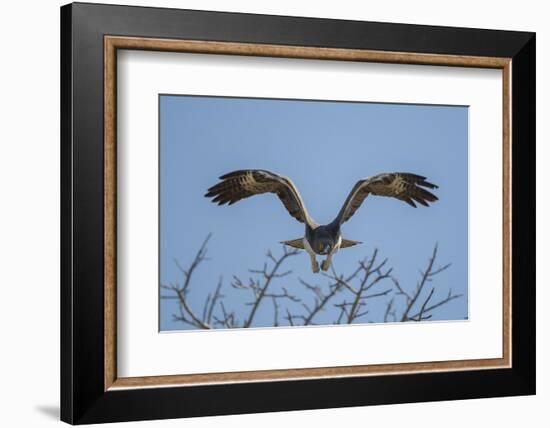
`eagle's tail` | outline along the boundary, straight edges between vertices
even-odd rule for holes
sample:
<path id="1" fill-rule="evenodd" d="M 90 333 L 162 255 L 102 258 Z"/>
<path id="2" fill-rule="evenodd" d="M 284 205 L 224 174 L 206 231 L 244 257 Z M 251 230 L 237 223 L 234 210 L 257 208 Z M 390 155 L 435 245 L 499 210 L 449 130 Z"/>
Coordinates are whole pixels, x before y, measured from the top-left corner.
<path id="1" fill-rule="evenodd" d="M 285 241 L 281 241 L 282 244 L 295 248 L 300 249 L 304 249 L 303 240 L 303 238 L 299 238 L 297 239 Z"/>
<path id="2" fill-rule="evenodd" d="M 341 250 L 342 248 L 346 248 L 357 245 L 362 243 L 361 241 L 357 241 L 345 239 L 342 239 L 340 246 Z"/>

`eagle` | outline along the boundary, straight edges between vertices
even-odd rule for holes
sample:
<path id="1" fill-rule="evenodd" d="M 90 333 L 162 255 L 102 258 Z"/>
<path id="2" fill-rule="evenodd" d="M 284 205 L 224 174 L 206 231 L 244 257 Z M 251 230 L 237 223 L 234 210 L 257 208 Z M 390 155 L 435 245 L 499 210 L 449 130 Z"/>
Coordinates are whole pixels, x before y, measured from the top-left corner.
<path id="1" fill-rule="evenodd" d="M 360 179 L 353 187 L 336 217 L 331 223 L 324 225 L 317 224 L 309 214 L 297 188 L 289 178 L 266 170 L 254 169 L 233 171 L 221 176 L 217 184 L 209 188 L 205 196 L 219 205 L 231 205 L 243 199 L 256 195 L 267 193 L 273 193 L 278 197 L 290 215 L 299 222 L 305 224 L 305 235 L 301 238 L 280 242 L 283 244 L 295 248 L 304 250 L 310 255 L 312 272 L 316 273 L 320 271 L 316 256 L 321 255 L 327 257 L 322 261 L 321 269 L 326 272 L 331 266 L 333 255 L 340 249 L 349 247 L 362 243 L 354 240 L 343 239 L 341 233 L 341 226 L 352 217 L 369 195 L 392 197 L 404 202 L 415 208 L 417 203 L 427 207 L 439 199 L 427 189 L 437 189 L 438 186 L 427 181 L 425 177 L 415 174 L 402 172 L 382 173 L 368 178 Z"/>

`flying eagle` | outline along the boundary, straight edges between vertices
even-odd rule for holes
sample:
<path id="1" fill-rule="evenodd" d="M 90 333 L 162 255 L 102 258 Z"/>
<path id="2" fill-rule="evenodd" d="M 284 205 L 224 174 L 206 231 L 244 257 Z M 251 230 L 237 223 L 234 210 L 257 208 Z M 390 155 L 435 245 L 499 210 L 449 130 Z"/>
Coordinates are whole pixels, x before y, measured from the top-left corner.
<path id="1" fill-rule="evenodd" d="M 319 265 L 316 259 L 316 255 L 326 255 L 326 259 L 322 263 L 321 267 L 325 272 L 330 268 L 333 256 L 339 249 L 353 246 L 362 242 L 343 239 L 341 235 L 341 225 L 351 218 L 369 194 L 396 198 L 416 208 L 415 202 L 428 207 L 428 202 L 434 202 L 439 199 L 424 188 L 435 189 L 439 187 L 427 181 L 425 177 L 410 173 L 385 173 L 359 180 L 352 189 L 335 219 L 331 223 L 324 225 L 318 225 L 310 216 L 294 183 L 288 178 L 266 170 L 256 170 L 251 169 L 231 172 L 220 177 L 220 182 L 208 189 L 205 197 L 213 198 L 212 202 L 222 205 L 227 204 L 231 205 L 242 199 L 265 193 L 273 193 L 277 195 L 291 216 L 300 222 L 305 224 L 305 237 L 281 242 L 286 245 L 304 250 L 310 255 L 312 271 L 315 273 L 319 272 Z"/>

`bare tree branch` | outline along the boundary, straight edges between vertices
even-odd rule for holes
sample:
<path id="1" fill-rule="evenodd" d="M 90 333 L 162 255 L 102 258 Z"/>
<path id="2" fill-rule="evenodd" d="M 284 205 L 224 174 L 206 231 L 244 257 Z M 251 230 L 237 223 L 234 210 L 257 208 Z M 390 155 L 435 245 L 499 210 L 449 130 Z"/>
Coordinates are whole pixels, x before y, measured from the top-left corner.
<path id="1" fill-rule="evenodd" d="M 243 327 L 247 328 L 251 326 L 257 311 L 268 289 L 274 278 L 279 278 L 288 275 L 290 271 L 281 274 L 278 272 L 284 261 L 288 258 L 298 254 L 298 250 L 288 250 L 287 247 L 283 246 L 283 255 L 276 259 L 270 251 L 268 251 L 267 256 L 273 263 L 271 270 L 268 270 L 266 263 L 262 271 L 254 271 L 264 276 L 264 285 L 258 285 L 257 290 L 256 297 L 252 305 L 252 308 L 246 321 L 244 322 Z"/>
<path id="2" fill-rule="evenodd" d="M 202 329 L 209 329 L 212 327 L 205 320 L 196 315 L 190 306 L 187 301 L 187 293 L 193 274 L 198 266 L 204 261 L 206 260 L 207 246 L 212 234 L 209 234 L 203 242 L 199 250 L 196 254 L 190 266 L 187 270 L 183 269 L 177 260 L 175 260 L 176 265 L 183 274 L 184 278 L 183 284 L 181 287 L 173 286 L 162 286 L 163 289 L 170 289 L 175 293 L 180 305 L 180 316 L 174 316 L 175 319 Z"/>
<path id="3" fill-rule="evenodd" d="M 447 297 L 434 304 L 431 305 L 424 308 L 423 313 L 427 313 L 453 300 L 462 297 L 462 294 L 452 294 L 452 290 L 449 290 Z M 419 317 L 421 313 L 418 313 L 410 317 L 411 319 L 415 319 Z"/>
<path id="4" fill-rule="evenodd" d="M 424 312 L 427 304 L 433 295 L 434 291 L 434 288 L 432 288 L 428 296 L 423 303 L 421 307 L 420 311 L 418 315 L 418 321 L 422 321 Z"/>
<path id="5" fill-rule="evenodd" d="M 393 296 L 389 302 L 388 302 L 384 316 L 384 322 L 389 322 L 389 318 L 391 315 L 394 321 L 396 320 L 395 311 L 393 310 L 394 298 Z"/>
<path id="6" fill-rule="evenodd" d="M 320 287 L 311 285 L 301 279 L 300 278 L 299 282 L 316 295 L 314 301 L 315 305 L 311 311 L 307 305 L 306 308 L 308 309 L 307 316 L 303 316 L 303 321 L 304 325 L 311 325 L 315 316 L 326 307 L 327 303 L 341 290 L 343 285 L 339 282 L 331 284 L 328 287 L 330 291 L 326 294 L 323 293 Z"/>
<path id="7" fill-rule="evenodd" d="M 334 306 L 341 308 L 339 320 L 342 321 L 342 316 L 346 317 L 347 323 L 351 324 L 361 316 L 363 316 L 368 312 L 358 312 L 364 306 L 367 299 L 386 295 L 393 290 L 391 288 L 381 292 L 366 294 L 367 291 L 371 290 L 374 286 L 382 281 L 391 277 L 392 267 L 383 272 L 383 268 L 387 262 L 387 258 L 378 264 L 377 260 L 378 252 L 376 248 L 368 261 L 360 261 L 358 270 L 354 272 L 351 279 L 356 277 L 360 272 L 362 277 L 359 282 L 358 288 L 353 287 L 350 280 L 346 280 L 341 276 L 336 275 L 334 269 L 331 278 L 344 287 L 352 294 L 352 300 L 350 304 L 344 303 L 337 304 Z"/>
<path id="8" fill-rule="evenodd" d="M 413 307 L 417 301 L 421 294 L 427 282 L 431 281 L 434 276 L 442 272 L 451 266 L 451 264 L 448 264 L 434 270 L 434 265 L 437 255 L 438 249 L 438 245 L 436 244 L 433 251 L 432 255 L 429 260 L 427 268 L 422 272 L 421 270 L 421 279 L 417 286 L 415 291 L 413 295 L 406 293 L 399 287 L 400 291 L 407 296 L 407 305 L 405 310 L 401 318 L 401 322 L 402 321 L 414 320 L 415 317 L 410 317 L 409 315 Z M 425 309 L 420 312 L 424 312 Z"/>
<path id="9" fill-rule="evenodd" d="M 450 292 L 445 297 L 437 300 L 436 287 L 432 286 L 429 292 L 425 293 L 427 283 L 432 282 L 435 277 L 449 268 L 450 264 L 435 268 L 438 248 L 436 244 L 427 265 L 413 291 L 407 290 L 392 274 L 392 268 L 387 266 L 387 259 L 379 260 L 377 248 L 369 257 L 359 261 L 356 269 L 346 276 L 337 272 L 333 265 L 330 273 L 323 273 L 322 277 L 328 279 L 328 283 L 322 286 L 312 284 L 298 277 L 299 284 L 312 296 L 311 301 L 302 301 L 303 297 L 292 293 L 287 286 L 273 285 L 275 281 L 290 277 L 292 271 L 283 268 L 286 261 L 300 251 L 283 246 L 281 255 L 275 255 L 269 250 L 266 255 L 266 261 L 261 269 L 249 269 L 250 277 L 246 282 L 234 275 L 230 285 L 235 292 L 244 291 L 251 294 L 252 300 L 243 303 L 248 309 L 245 317 L 238 321 L 234 307 L 228 310 L 224 301 L 226 295 L 222 294 L 223 278 L 220 277 L 215 288 L 208 293 L 202 304 L 201 311 L 197 313 L 189 302 L 188 295 L 191 291 L 193 275 L 197 269 L 207 259 L 207 245 L 212 235 L 208 235 L 202 244 L 188 268 L 183 268 L 179 261 L 174 262 L 184 277 L 181 285 L 175 284 L 161 285 L 161 289 L 169 293 L 159 296 L 164 300 L 175 300 L 178 304 L 178 313 L 173 314 L 174 320 L 199 329 L 226 328 L 251 328 L 266 298 L 272 301 L 272 326 L 281 326 L 281 318 L 290 326 L 301 325 L 305 326 L 327 323 L 316 320 L 324 312 L 333 317 L 333 324 L 366 322 L 415 321 L 424 321 L 432 318 L 434 310 L 463 295 Z M 373 316 L 369 310 L 370 300 L 389 295 L 390 298 L 382 312 L 375 310 Z M 400 303 L 400 296 L 404 296 L 404 308 Z"/>
<path id="10" fill-rule="evenodd" d="M 210 324 L 212 319 L 214 309 L 219 299 L 225 297 L 221 294 L 221 290 L 223 283 L 223 277 L 219 277 L 218 285 L 215 291 L 213 296 L 210 300 L 210 304 L 208 306 L 208 299 L 206 304 L 205 305 L 205 310 L 208 307 L 207 311 L 206 320 L 207 323 Z"/>

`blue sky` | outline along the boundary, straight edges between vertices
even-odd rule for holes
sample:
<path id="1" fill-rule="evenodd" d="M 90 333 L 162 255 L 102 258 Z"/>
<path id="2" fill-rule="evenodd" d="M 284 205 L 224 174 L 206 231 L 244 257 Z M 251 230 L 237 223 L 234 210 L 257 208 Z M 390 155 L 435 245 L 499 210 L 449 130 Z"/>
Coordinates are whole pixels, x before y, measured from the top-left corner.
<path id="1" fill-rule="evenodd" d="M 233 289 L 230 285 L 234 274 L 246 281 L 251 275 L 247 269 L 262 268 L 269 248 L 276 256 L 282 251 L 279 241 L 303 237 L 304 226 L 291 218 L 275 195 L 267 194 L 246 199 L 234 205 L 219 207 L 203 196 L 207 189 L 216 183 L 220 175 L 234 170 L 251 168 L 266 169 L 290 177 L 298 188 L 312 217 L 320 224 L 329 222 L 335 217 L 347 195 L 358 179 L 384 172 L 402 171 L 423 175 L 441 187 L 436 192 L 440 200 L 429 208 L 413 208 L 393 198 L 370 197 L 342 229 L 343 237 L 363 241 L 362 245 L 339 251 L 332 261 L 338 272 L 349 273 L 357 267 L 357 262 L 377 248 L 381 257 L 387 257 L 394 275 L 407 290 L 413 290 L 419 277 L 419 269 L 425 267 L 435 244 L 439 243 L 438 264 L 452 263 L 451 267 L 436 277 L 432 284 L 435 288 L 434 301 L 451 291 L 464 295 L 434 311 L 432 320 L 461 320 L 467 317 L 467 161 L 468 107 L 208 97 L 160 95 L 160 283 L 167 284 L 181 282 L 182 276 L 174 260 L 187 267 L 207 235 L 213 233 L 207 249 L 209 258 L 196 270 L 187 300 L 200 313 L 205 298 L 223 276 L 225 306 L 234 310 L 241 319 L 248 313 L 250 297 L 245 291 Z M 299 278 L 322 287 L 329 283 L 328 279 L 311 271 L 308 254 L 304 252 L 288 260 L 285 266 L 292 274 L 273 283 L 271 292 L 280 292 L 282 285 L 301 299 L 300 303 L 287 302 L 293 312 L 303 312 L 302 303 L 310 304 L 314 296 L 299 283 Z M 160 301 L 160 330 L 181 330 L 190 328 L 183 323 L 172 321 L 172 314 L 179 311 L 175 300 Z M 383 296 L 368 301 L 369 314 L 362 321 L 379 322 L 390 297 Z M 273 325 L 273 305 L 269 299 L 260 305 L 253 327 L 264 327 Z M 331 307 L 319 316 L 319 323 L 332 323 L 337 308 Z"/>

